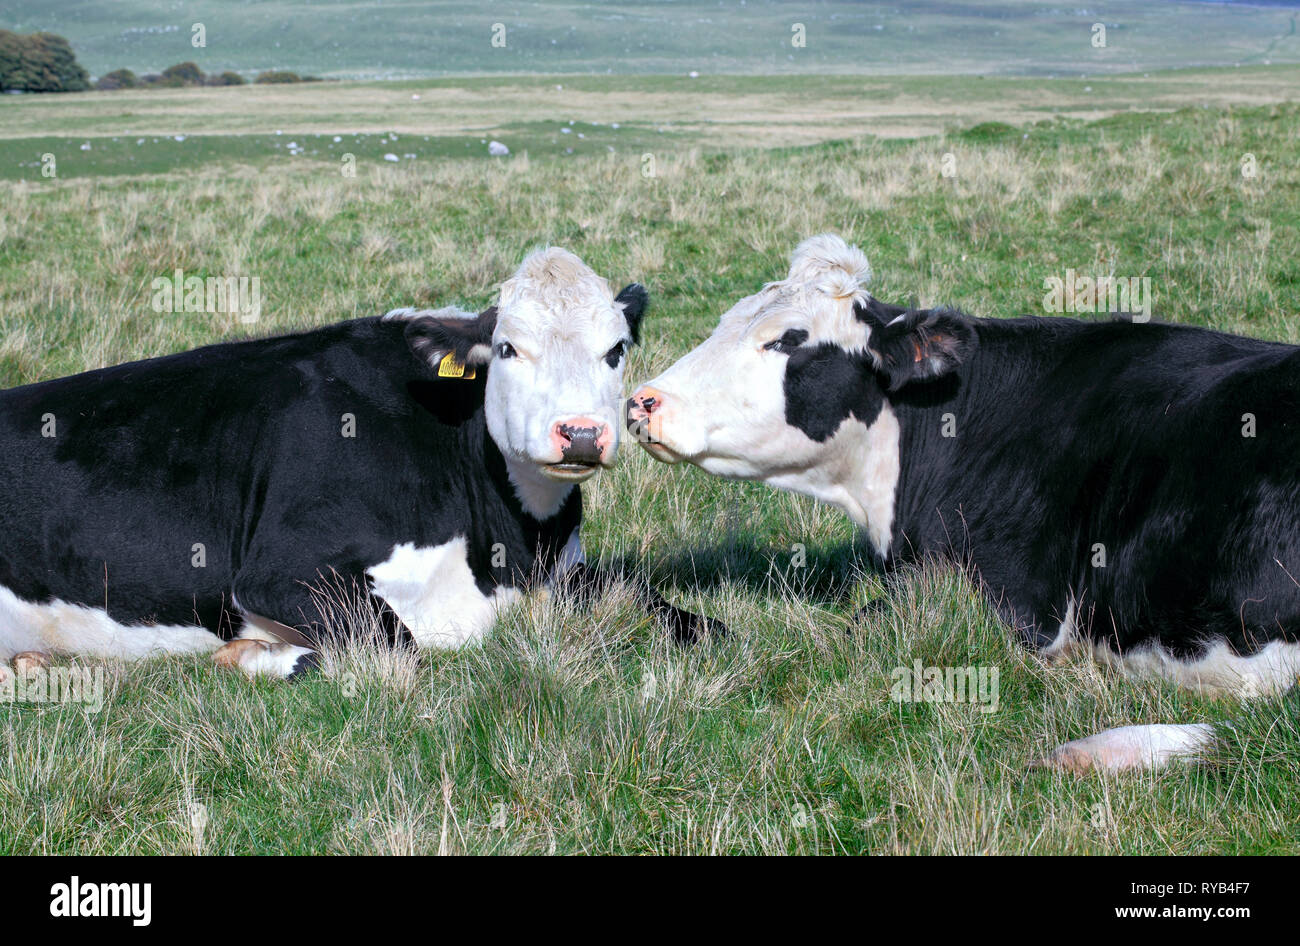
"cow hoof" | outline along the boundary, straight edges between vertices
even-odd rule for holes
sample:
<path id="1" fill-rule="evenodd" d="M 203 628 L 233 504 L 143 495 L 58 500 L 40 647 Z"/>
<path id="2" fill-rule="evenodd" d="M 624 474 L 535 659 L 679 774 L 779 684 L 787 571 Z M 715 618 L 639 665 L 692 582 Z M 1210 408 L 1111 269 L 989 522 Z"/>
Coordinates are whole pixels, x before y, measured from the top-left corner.
<path id="1" fill-rule="evenodd" d="M 47 668 L 50 664 L 50 655 L 44 652 L 32 651 L 18 653 L 12 658 L 14 670 L 21 674 L 26 674 L 36 670 Z"/>
<path id="2" fill-rule="evenodd" d="M 238 668 L 250 677 L 296 678 L 320 667 L 320 656 L 317 652 L 308 648 L 282 643 L 274 643 L 253 639 L 239 639 L 226 643 L 214 653 L 214 661 L 219 666 L 227 668 Z"/>

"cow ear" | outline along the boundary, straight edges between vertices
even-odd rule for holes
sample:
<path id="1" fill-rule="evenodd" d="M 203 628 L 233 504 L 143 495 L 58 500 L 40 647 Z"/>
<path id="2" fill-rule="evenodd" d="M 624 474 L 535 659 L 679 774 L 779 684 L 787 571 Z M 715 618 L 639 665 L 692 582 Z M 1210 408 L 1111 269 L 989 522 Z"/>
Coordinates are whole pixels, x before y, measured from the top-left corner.
<path id="1" fill-rule="evenodd" d="M 648 293 L 644 286 L 634 282 L 623 288 L 615 298 L 615 302 L 622 304 L 625 318 L 634 344 L 639 344 L 640 338 L 640 327 L 648 299 Z"/>
<path id="2" fill-rule="evenodd" d="M 405 337 L 410 348 L 417 356 L 435 367 L 450 353 L 459 364 L 484 364 L 490 360 L 492 340 L 498 311 L 494 305 L 475 317 L 422 316 L 410 320 L 405 331 Z"/>
<path id="3" fill-rule="evenodd" d="M 907 312 L 886 324 L 873 326 L 869 346 L 879 360 L 879 370 L 886 376 L 888 389 L 893 392 L 910 383 L 938 378 L 950 373 L 968 358 L 976 346 L 977 340 L 971 320 L 960 312 L 939 309 Z"/>

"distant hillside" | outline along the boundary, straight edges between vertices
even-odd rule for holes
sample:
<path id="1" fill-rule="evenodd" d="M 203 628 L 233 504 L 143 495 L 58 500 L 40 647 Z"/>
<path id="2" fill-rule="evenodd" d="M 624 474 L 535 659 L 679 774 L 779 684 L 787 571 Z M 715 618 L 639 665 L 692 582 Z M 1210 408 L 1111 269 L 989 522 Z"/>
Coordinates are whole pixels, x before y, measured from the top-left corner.
<path id="1" fill-rule="evenodd" d="M 766 0 L 650 0 L 579 3 L 562 0 L 518 0 L 506 3 L 314 0 L 309 3 L 277 0 L 112 0 L 6 0 L 0 11 L 0 27 L 23 32 L 49 30 L 68 37 L 80 61 L 96 76 L 124 66 L 140 74 L 192 59 L 206 72 L 285 70 L 335 77 L 382 78 L 506 72 L 597 73 L 923 73 L 1064 74 L 1136 71 L 1187 66 L 1300 62 L 1296 4 L 1108 2 L 1101 10 L 1074 3 L 1007 0 L 992 3 L 906 2 L 884 4 L 829 0 L 789 3 Z M 204 25 L 207 46 L 195 49 L 190 40 L 194 23 Z M 1106 24 L 1105 47 L 1093 46 L 1093 23 Z M 503 23 L 505 47 L 493 46 L 493 24 Z M 805 46 L 795 46 L 796 24 L 802 24 Z"/>

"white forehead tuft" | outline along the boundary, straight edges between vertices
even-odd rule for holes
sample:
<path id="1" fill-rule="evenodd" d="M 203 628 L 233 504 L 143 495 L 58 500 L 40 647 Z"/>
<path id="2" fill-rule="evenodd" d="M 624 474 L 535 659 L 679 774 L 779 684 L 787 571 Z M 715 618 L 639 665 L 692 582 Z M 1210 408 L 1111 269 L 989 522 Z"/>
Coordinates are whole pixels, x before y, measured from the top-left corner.
<path id="1" fill-rule="evenodd" d="M 576 320 L 586 322 L 614 314 L 613 294 L 607 281 L 595 273 L 576 255 L 560 248 L 550 247 L 529 254 L 516 271 L 501 287 L 499 307 L 500 316 L 507 317 L 522 308 L 564 315 L 567 323 Z"/>
<path id="2" fill-rule="evenodd" d="M 767 284 L 759 293 L 742 300 L 723 316 L 718 330 L 722 335 L 736 339 L 757 333 L 765 338 L 778 336 L 786 327 L 808 330 L 815 341 L 835 343 L 850 351 L 865 350 L 868 344 L 869 327 L 855 315 L 855 307 L 871 298 L 864 286 L 871 276 L 866 255 L 834 234 L 823 234 L 803 241 L 794 251 L 789 276 L 784 280 Z"/>
<path id="3" fill-rule="evenodd" d="M 871 277 L 870 266 L 866 256 L 858 247 L 848 245 L 839 235 L 827 233 L 804 239 L 794 250 L 787 282 L 822 291 L 833 298 L 851 298 L 856 302 L 865 300 L 868 296 L 865 287 Z"/>

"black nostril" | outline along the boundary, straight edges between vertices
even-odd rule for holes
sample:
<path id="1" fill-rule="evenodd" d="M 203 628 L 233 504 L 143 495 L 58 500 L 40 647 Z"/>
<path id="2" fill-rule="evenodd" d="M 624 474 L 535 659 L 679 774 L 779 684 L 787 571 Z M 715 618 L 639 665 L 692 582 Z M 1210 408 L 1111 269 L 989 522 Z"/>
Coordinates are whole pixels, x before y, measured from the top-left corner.
<path id="1" fill-rule="evenodd" d="M 568 441 L 561 451 L 565 461 L 588 463 L 600 463 L 602 451 L 599 442 L 600 428 L 596 426 L 588 427 L 577 427 L 561 424 L 558 431 Z"/>
<path id="2" fill-rule="evenodd" d="M 647 397 L 643 399 L 642 404 L 643 408 L 648 412 L 652 412 L 658 401 L 653 397 Z"/>

